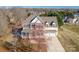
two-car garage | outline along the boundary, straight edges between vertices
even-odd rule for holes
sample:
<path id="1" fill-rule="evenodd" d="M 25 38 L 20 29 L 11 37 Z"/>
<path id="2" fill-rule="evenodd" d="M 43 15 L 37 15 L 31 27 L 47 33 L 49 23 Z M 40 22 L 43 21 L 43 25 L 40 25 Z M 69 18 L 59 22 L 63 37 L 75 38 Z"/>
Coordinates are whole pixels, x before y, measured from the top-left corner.
<path id="1" fill-rule="evenodd" d="M 57 31 L 56 30 L 52 30 L 50 31 L 45 31 L 44 35 L 47 37 L 57 36 L 55 35 L 57 35 Z"/>

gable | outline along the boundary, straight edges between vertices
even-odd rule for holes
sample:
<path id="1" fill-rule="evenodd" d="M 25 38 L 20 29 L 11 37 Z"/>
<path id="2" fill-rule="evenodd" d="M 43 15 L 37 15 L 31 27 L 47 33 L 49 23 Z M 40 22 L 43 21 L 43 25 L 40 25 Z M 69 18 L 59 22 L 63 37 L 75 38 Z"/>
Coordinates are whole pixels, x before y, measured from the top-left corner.
<path id="1" fill-rule="evenodd" d="M 41 23 L 41 21 L 39 20 L 37 20 L 36 23 Z"/>
<path id="2" fill-rule="evenodd" d="M 31 22 L 32 23 L 43 23 L 37 18 L 38 17 L 34 18 Z"/>

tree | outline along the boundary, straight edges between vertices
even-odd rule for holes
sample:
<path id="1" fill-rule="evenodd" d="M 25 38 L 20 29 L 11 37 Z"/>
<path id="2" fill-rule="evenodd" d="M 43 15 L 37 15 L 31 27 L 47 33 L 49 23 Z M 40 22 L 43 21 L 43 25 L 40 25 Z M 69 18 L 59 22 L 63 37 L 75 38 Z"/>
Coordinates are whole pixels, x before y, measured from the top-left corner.
<path id="1" fill-rule="evenodd" d="M 63 25 L 63 18 L 62 17 L 58 15 L 57 17 L 58 25 L 59 27 Z"/>
<path id="2" fill-rule="evenodd" d="M 62 26 L 63 24 L 63 14 L 59 13 L 60 12 L 55 12 L 57 19 L 58 23 L 58 27 Z"/>
<path id="3" fill-rule="evenodd" d="M 64 12 L 64 16 L 65 16 L 69 17 L 74 18 L 74 13 L 69 11 L 68 12 Z"/>
<path id="4" fill-rule="evenodd" d="M 28 13 L 27 16 L 29 17 L 31 14 L 32 13 Z"/>
<path id="5" fill-rule="evenodd" d="M 53 16 L 53 14 L 50 10 L 50 12 L 48 12 L 48 16 Z"/>

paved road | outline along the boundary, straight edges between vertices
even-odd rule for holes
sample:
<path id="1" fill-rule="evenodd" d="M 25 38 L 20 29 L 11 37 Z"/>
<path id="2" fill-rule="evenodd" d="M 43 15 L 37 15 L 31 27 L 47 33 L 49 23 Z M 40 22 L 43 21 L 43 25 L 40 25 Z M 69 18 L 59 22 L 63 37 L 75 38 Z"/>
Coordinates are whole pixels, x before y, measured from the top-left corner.
<path id="1" fill-rule="evenodd" d="M 48 52 L 65 52 L 65 51 L 60 42 L 56 36 L 52 36 L 52 37 L 48 39 Z"/>

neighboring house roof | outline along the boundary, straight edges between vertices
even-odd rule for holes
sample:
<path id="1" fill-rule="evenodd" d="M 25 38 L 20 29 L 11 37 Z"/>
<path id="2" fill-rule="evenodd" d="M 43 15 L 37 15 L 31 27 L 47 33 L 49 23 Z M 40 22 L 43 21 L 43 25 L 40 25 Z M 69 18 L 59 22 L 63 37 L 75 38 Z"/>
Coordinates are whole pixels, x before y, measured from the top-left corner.
<path id="1" fill-rule="evenodd" d="M 77 14 L 74 14 L 74 18 L 70 17 L 67 17 L 67 15 L 64 19 L 64 22 L 67 23 L 79 24 L 79 13 L 75 13 Z"/>
<path id="2" fill-rule="evenodd" d="M 76 17 L 79 16 L 79 13 L 77 13 L 73 15 Z"/>
<path id="3" fill-rule="evenodd" d="M 68 18 L 65 20 L 63 21 L 66 23 L 73 23 L 74 24 L 79 23 L 79 18 L 77 17 L 73 18 Z"/>

